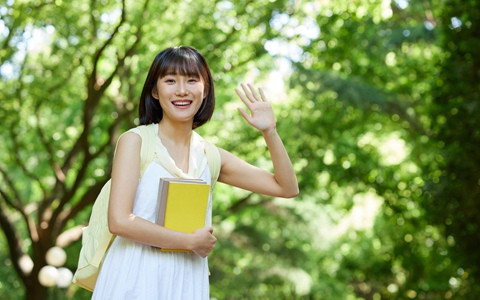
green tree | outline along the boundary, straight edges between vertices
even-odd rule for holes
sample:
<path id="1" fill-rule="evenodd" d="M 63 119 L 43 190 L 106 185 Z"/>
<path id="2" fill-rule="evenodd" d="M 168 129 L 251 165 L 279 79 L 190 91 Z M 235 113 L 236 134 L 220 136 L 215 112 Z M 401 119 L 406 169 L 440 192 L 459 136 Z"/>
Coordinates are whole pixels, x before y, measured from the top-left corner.
<path id="1" fill-rule="evenodd" d="M 80 229 L 88 219 L 91 203 L 109 175 L 112 149 L 119 134 L 136 123 L 136 101 L 152 58 L 161 49 L 176 43 L 196 46 L 209 60 L 216 83 L 217 107 L 212 122 L 198 130 L 211 141 L 260 166 L 271 169 L 262 137 L 242 121 L 235 109 L 233 86 L 244 80 L 267 84 L 277 114 L 278 127 L 297 170 L 301 193 L 296 199 L 274 199 L 218 184 L 214 197 L 214 225 L 219 245 L 209 258 L 213 299 L 469 299 L 478 297 L 478 253 L 472 250 L 478 242 L 478 186 L 479 139 L 477 31 L 480 13 L 477 1 L 194 1 L 163 3 L 156 1 L 9 1 L 0 5 L 0 84 L 2 129 L 0 133 L 0 225 L 5 235 L 0 240 L 0 264 L 14 268 L 0 268 L 0 298 L 46 299 L 48 291 L 37 283 L 37 273 L 45 263 L 45 253 L 53 244 L 65 247 L 68 254 L 67 268 L 74 269 L 78 258 Z M 90 295 L 72 286 L 67 292 L 49 290 L 82 300 Z M 22 264 L 29 259 L 34 263 L 31 271 Z M 284 81 L 289 84 L 281 94 Z"/>
<path id="2" fill-rule="evenodd" d="M 443 34 L 439 42 L 445 55 L 441 63 L 442 68 L 433 84 L 435 88 L 432 103 L 431 129 L 435 134 L 440 169 L 437 176 L 429 176 L 426 180 L 428 194 L 423 205 L 428 212 L 428 219 L 439 226 L 443 234 L 451 239 L 454 245 L 451 250 L 451 258 L 460 266 L 453 281 L 463 288 L 458 293 L 463 297 L 480 294 L 478 283 L 480 279 L 480 254 L 473 250 L 480 242 L 480 224 L 478 216 L 480 209 L 478 202 L 480 195 L 480 183 L 479 179 L 480 167 L 480 89 L 478 82 L 480 75 L 480 59 L 477 54 L 480 46 L 480 39 L 476 30 L 480 24 L 480 4 L 476 1 L 447 1 L 441 14 L 439 23 Z"/>
<path id="3" fill-rule="evenodd" d="M 473 244 L 478 242 L 478 222 L 475 217 L 478 207 L 474 200 L 478 198 L 477 166 L 478 156 L 477 127 L 478 85 L 474 83 L 479 70 L 473 54 L 480 41 L 473 32 L 479 15 L 477 3 L 425 1 L 421 2 L 394 1 L 390 6 L 377 2 L 358 1 L 355 6 L 350 3 L 323 5 L 307 2 L 306 16 L 316 19 L 320 35 L 303 46 L 291 80 L 291 88 L 297 89 L 295 105 L 291 106 L 299 121 L 295 128 L 299 154 L 295 159 L 306 161 L 299 173 L 303 196 L 308 190 L 333 221 L 343 223 L 353 214 L 359 203 L 370 203 L 364 199 L 379 197 L 382 204 L 371 230 L 351 230 L 331 244 L 333 261 L 326 256 L 318 256 L 318 265 L 335 265 L 332 272 L 316 272 L 317 294 L 320 298 L 335 295 L 339 298 L 355 295 L 366 299 L 387 298 L 474 298 L 479 295 L 475 286 L 478 254 L 471 252 Z M 319 283 L 330 276 L 336 277 L 336 283 L 330 290 Z M 396 147 L 398 159 L 388 160 L 389 152 L 395 154 Z M 457 91 L 459 86 L 465 86 L 461 94 Z"/>

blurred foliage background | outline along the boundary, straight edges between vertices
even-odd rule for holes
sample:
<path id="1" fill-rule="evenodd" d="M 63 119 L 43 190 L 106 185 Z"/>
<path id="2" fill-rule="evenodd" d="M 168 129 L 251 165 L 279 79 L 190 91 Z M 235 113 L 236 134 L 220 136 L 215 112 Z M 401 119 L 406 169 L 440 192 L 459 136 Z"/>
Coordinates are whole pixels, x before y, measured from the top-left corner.
<path id="1" fill-rule="evenodd" d="M 137 123 L 137 101 L 151 61 L 158 51 L 172 45 L 190 45 L 201 51 L 209 62 L 216 82 L 217 106 L 212 122 L 197 130 L 211 141 L 260 166 L 271 169 L 263 139 L 241 119 L 235 109 L 240 104 L 233 91 L 241 81 L 264 87 L 276 111 L 279 129 L 297 171 L 301 192 L 295 199 L 273 199 L 218 184 L 214 197 L 214 224 L 219 243 L 210 257 L 212 299 L 476 299 L 480 297 L 479 205 L 480 195 L 480 38 L 478 34 L 480 19 L 480 2 L 473 0 L 396 0 L 236 1 L 74 0 L 4 0 L 0 2 L 0 229 L 0 299 L 89 299 L 90 293 L 75 286 L 44 288 L 38 281 L 39 270 L 46 265 L 45 253 L 53 246 L 63 247 L 68 255 L 64 267 L 74 271 L 79 256 L 81 227 L 86 224 L 94 198 L 110 174 L 112 149 L 119 134 Z"/>

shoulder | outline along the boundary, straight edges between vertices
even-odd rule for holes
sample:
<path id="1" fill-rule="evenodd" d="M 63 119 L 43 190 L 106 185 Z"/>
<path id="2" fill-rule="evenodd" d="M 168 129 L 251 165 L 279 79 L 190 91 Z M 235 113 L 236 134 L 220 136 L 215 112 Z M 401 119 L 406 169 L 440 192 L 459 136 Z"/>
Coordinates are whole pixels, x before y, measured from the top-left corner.
<path id="1" fill-rule="evenodd" d="M 121 134 L 118 141 L 133 142 L 141 142 L 141 139 L 146 136 L 154 130 L 153 125 L 155 124 L 151 124 L 147 125 L 142 125 L 132 128 Z"/>
<path id="2" fill-rule="evenodd" d="M 125 133 L 132 132 L 140 136 L 144 136 L 155 131 L 155 127 L 153 127 L 157 124 L 155 124 L 151 123 L 153 124 L 141 125 L 130 129 Z"/>
<path id="3" fill-rule="evenodd" d="M 127 131 L 120 136 L 117 143 L 117 150 L 120 149 L 135 149 L 141 147 L 142 141 L 141 136 L 137 133 L 134 131 Z"/>
<path id="4" fill-rule="evenodd" d="M 141 140 L 141 135 L 136 131 L 130 130 L 120 135 L 119 140 L 120 141 L 126 141 L 133 142 Z"/>

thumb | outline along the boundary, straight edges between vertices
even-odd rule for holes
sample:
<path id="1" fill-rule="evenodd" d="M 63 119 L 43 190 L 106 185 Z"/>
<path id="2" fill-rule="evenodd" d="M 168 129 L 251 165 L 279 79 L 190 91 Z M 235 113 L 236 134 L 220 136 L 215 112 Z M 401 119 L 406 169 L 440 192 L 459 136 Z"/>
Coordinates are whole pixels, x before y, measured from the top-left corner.
<path id="1" fill-rule="evenodd" d="M 247 114 L 247 112 L 243 109 L 239 107 L 240 108 L 237 108 L 240 113 L 243 117 L 248 123 L 251 123 L 251 119 L 250 121 L 251 118 L 249 114 Z"/>

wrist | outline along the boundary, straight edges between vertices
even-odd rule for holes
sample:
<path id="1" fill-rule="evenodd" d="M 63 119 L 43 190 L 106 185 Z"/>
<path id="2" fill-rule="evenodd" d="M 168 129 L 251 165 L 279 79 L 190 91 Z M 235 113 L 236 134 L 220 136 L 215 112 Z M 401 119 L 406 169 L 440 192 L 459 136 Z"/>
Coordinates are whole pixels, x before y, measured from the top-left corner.
<path id="1" fill-rule="evenodd" d="M 261 131 L 264 137 L 273 135 L 277 133 L 276 128 L 276 126 L 274 126 L 272 127 Z"/>
<path id="2" fill-rule="evenodd" d="M 184 249 L 188 250 L 193 251 L 194 247 L 194 235 L 191 233 L 185 233 L 185 237 L 184 241 L 185 241 Z"/>

